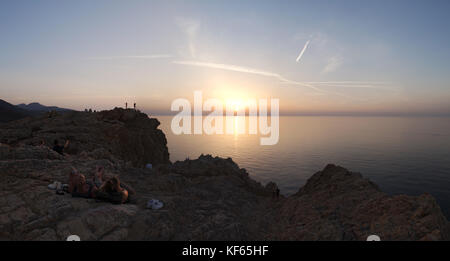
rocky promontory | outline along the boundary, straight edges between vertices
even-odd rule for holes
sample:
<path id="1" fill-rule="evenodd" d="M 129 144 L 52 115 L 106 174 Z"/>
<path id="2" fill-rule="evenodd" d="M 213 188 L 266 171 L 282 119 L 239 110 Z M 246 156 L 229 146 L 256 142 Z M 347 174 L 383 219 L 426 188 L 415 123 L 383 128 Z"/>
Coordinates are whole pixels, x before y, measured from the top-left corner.
<path id="1" fill-rule="evenodd" d="M 99 159 L 109 159 L 114 162 L 120 160 L 128 162 L 135 166 L 143 166 L 147 163 L 158 164 L 169 164 L 169 155 L 167 147 L 167 141 L 164 134 L 158 127 L 160 123 L 157 119 L 149 118 L 146 114 L 130 109 L 128 110 L 117 108 L 113 110 L 95 113 L 71 111 L 67 112 L 52 112 L 36 117 L 31 117 L 0 125 L 0 143 L 6 144 L 16 147 L 24 145 L 44 145 L 52 147 L 56 139 L 63 144 L 66 140 L 70 140 L 70 146 L 65 150 L 69 155 L 87 156 Z"/>
<path id="2" fill-rule="evenodd" d="M 450 240 L 449 224 L 433 197 L 427 194 L 416 197 L 404 195 L 389 196 L 360 174 L 351 172 L 339 166 L 329 165 L 313 175 L 297 193 L 288 197 L 275 197 L 276 184 L 270 183 L 265 186 L 251 179 L 246 170 L 241 168 L 230 159 L 202 155 L 197 159 L 170 163 L 165 134 L 158 129 L 159 121 L 137 111 L 118 109 L 96 113 L 80 112 L 59 112 L 32 118 L 27 118 L 0 125 L 0 240 L 65 240 L 68 235 L 77 234 L 84 240 L 366 240 L 367 236 L 373 234 L 379 235 L 382 240 Z M 136 200 L 131 203 L 117 205 L 92 199 L 74 198 L 69 194 L 57 195 L 54 190 L 48 190 L 47 185 L 55 181 L 67 182 L 72 166 L 90 178 L 98 165 L 104 165 L 107 175 L 116 175 L 136 190 Z M 62 141 L 71 140 L 65 155 L 61 155 L 50 149 L 55 138 Z M 158 199 L 164 203 L 164 207 L 156 210 L 146 208 L 149 199 Z M 143 168 L 148 163 L 153 164 L 152 169 Z"/>

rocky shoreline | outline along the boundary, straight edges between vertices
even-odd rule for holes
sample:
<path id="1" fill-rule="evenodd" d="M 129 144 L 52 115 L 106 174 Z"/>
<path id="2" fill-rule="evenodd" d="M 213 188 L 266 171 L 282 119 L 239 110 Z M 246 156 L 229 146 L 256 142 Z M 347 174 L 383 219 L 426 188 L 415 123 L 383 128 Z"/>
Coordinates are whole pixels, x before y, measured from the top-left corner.
<path id="1" fill-rule="evenodd" d="M 379 235 L 382 240 L 450 240 L 450 226 L 433 197 L 427 194 L 416 197 L 404 195 L 388 196 L 373 183 L 358 174 L 331 164 L 313 175 L 293 196 L 276 198 L 272 195 L 277 185 L 271 182 L 265 186 L 251 179 L 245 169 L 241 169 L 233 160 L 202 155 L 197 159 L 170 163 L 165 134 L 158 128 L 159 122 L 140 112 L 115 108 L 117 109 L 95 113 L 79 112 L 67 112 L 24 119 L 0 125 L 0 240 L 65 240 L 68 235 L 75 234 L 80 236 L 82 240 L 366 240 L 367 236 L 373 234 Z M 93 199 L 73 198 L 70 194 L 58 195 L 46 186 L 55 180 L 67 182 L 71 167 L 75 167 L 82 173 L 91 176 L 97 165 L 103 165 L 109 175 L 117 175 L 136 190 L 137 198 L 134 204 L 113 205 Z M 69 139 L 71 143 L 66 156 L 60 155 L 41 143 L 52 144 L 54 139 Z M 151 199 L 164 201 L 164 207 L 158 210 L 146 209 L 146 202 Z M 154 169 L 143 168 L 146 163 L 153 163 Z"/>

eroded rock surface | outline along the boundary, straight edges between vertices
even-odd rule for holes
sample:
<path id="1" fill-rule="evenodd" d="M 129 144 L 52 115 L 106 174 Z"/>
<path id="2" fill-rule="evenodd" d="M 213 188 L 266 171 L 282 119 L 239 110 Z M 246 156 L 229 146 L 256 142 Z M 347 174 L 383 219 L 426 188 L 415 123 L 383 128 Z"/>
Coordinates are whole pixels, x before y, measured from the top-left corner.
<path id="1" fill-rule="evenodd" d="M 23 120 L 0 126 L 0 235 L 0 240 L 65 240 L 68 235 L 75 234 L 80 236 L 82 240 L 328 240 L 366 240 L 368 235 L 377 234 L 384 240 L 450 240 L 449 224 L 432 196 L 427 194 L 417 197 L 403 195 L 389 196 L 380 191 L 376 185 L 358 174 L 330 164 L 323 170 L 313 175 L 303 187 L 294 195 L 277 199 L 272 196 L 277 184 L 271 183 L 264 186 L 248 177 L 248 173 L 231 160 L 202 155 L 199 159 L 169 163 L 165 135 L 157 128 L 159 122 L 133 110 L 116 109 L 98 113 L 67 113 L 55 115 L 51 118 L 45 117 Z M 93 199 L 73 198 L 70 194 L 58 195 L 46 186 L 54 181 L 67 182 L 72 166 L 90 178 L 97 165 L 104 165 L 107 175 L 118 175 L 122 181 L 132 186 L 137 191 L 136 204 L 113 205 Z M 62 156 L 45 146 L 37 146 L 43 138 L 48 144 L 56 138 L 62 139 L 70 138 L 73 145 L 68 155 Z M 160 199 L 165 206 L 158 210 L 146 209 L 148 199 Z M 152 162 L 155 167 L 151 170 L 142 168 L 145 162 Z"/>
<path id="2" fill-rule="evenodd" d="M 418 197 L 402 195 L 389 196 L 381 191 L 376 184 L 367 179 L 363 178 L 361 174 L 348 171 L 344 168 L 330 164 L 321 171 L 314 174 L 298 192 L 285 200 L 281 205 L 279 214 L 276 218 L 277 225 L 273 231 L 272 235 L 274 239 L 285 240 L 366 240 L 369 235 L 374 234 L 379 236 L 383 240 L 448 240 L 450 235 L 449 224 L 432 195 L 425 194 Z"/>
<path id="3" fill-rule="evenodd" d="M 108 159 L 112 161 L 122 160 L 130 162 L 134 166 L 144 167 L 146 163 L 158 164 L 169 163 L 169 155 L 167 147 L 167 141 L 163 132 L 157 128 L 160 124 L 157 119 L 149 118 L 146 114 L 130 109 L 117 108 L 113 110 L 95 113 L 79 112 L 58 112 L 33 118 L 28 118 L 0 125 L 0 142 L 6 144 L 14 146 L 25 145 L 39 145 L 43 141 L 47 146 L 52 147 L 56 139 L 63 145 L 66 140 L 70 140 L 70 144 L 65 152 L 72 155 L 86 154 L 97 159 Z"/>
<path id="4" fill-rule="evenodd" d="M 0 160 L 0 240 L 64 240 L 68 235 L 75 234 L 86 240 L 241 240 L 262 238 L 268 227 L 266 223 L 264 210 L 268 208 L 271 192 L 249 178 L 246 171 L 238 168 L 236 164 L 230 160 L 203 156 L 196 160 L 181 162 L 174 165 L 162 165 L 152 170 L 142 169 L 87 157 L 69 156 L 63 157 L 45 147 L 23 146 L 16 148 L 0 145 L 1 155 L 11 155 Z M 107 175 L 118 175 L 122 181 L 132 186 L 138 194 L 136 204 L 113 205 L 105 202 L 99 202 L 94 199 L 72 198 L 69 194 L 56 196 L 55 191 L 47 189 L 48 184 L 56 180 L 66 182 L 72 165 L 90 178 L 96 165 L 104 165 Z M 159 199 L 165 204 L 163 208 L 158 210 L 146 209 L 146 202 L 150 199 Z"/>

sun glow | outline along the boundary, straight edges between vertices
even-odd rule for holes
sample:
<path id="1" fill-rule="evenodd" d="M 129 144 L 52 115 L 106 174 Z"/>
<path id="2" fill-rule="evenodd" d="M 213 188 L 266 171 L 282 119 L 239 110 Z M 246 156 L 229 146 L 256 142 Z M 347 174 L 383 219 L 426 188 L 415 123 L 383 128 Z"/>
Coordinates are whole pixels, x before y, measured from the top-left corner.
<path id="1" fill-rule="evenodd" d="M 256 92 L 248 92 L 251 88 L 248 86 L 239 86 L 239 84 L 227 83 L 228 84 L 222 83 L 215 83 L 215 88 L 213 88 L 209 94 L 213 97 L 220 98 L 226 104 L 230 103 L 237 108 L 240 108 L 245 101 L 251 98 L 255 98 L 259 98 L 259 94 L 255 97 Z"/>
<path id="2" fill-rule="evenodd" d="M 240 133 L 239 124 L 239 120 L 237 116 L 234 116 L 235 120 L 234 118 L 234 127 L 233 129 L 234 139 L 237 140 L 238 136 Z"/>
<path id="3" fill-rule="evenodd" d="M 239 99 L 227 99 L 226 102 L 227 108 L 231 108 L 234 112 L 238 112 L 240 110 L 245 109 L 243 101 Z"/>

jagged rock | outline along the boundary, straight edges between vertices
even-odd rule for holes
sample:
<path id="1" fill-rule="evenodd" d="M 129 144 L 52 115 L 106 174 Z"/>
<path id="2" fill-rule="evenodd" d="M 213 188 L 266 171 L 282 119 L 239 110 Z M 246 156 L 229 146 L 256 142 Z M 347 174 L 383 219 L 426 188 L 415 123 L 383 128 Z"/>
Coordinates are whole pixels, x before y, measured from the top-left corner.
<path id="1" fill-rule="evenodd" d="M 260 184 L 250 179 L 245 170 L 241 169 L 232 161 L 204 155 L 197 160 L 192 161 L 191 168 L 184 168 L 184 162 L 148 170 L 131 166 L 123 162 L 112 162 L 105 159 L 81 158 L 77 155 L 72 155 L 54 158 L 44 153 L 48 148 L 37 146 L 24 145 L 16 147 L 7 147 L 6 156 L 0 160 L 0 240 L 64 240 L 68 235 L 77 234 L 84 240 L 182 240 L 257 239 L 263 237 L 264 230 L 259 227 L 267 227 L 266 220 L 257 218 L 265 215 L 264 211 L 269 203 L 266 191 Z M 71 167 L 75 167 L 89 178 L 93 176 L 96 165 L 104 165 L 107 175 L 118 175 L 122 181 L 133 187 L 137 193 L 137 204 L 113 205 L 91 199 L 73 198 L 69 195 L 56 195 L 54 191 L 48 189 L 47 185 L 54 181 L 67 182 Z M 146 209 L 146 202 L 153 197 L 164 202 L 164 208 L 157 210 Z M 33 159 L 17 160 L 12 155 L 17 155 L 19 151 L 28 151 L 23 155 L 29 155 Z M 39 155 L 39 160 L 35 159 L 35 155 Z"/>
<path id="2" fill-rule="evenodd" d="M 279 225 L 274 228 L 271 238 L 282 240 L 366 240 L 369 235 L 376 234 L 383 240 L 446 240 L 450 239 L 449 223 L 442 213 L 434 198 L 427 194 L 416 197 L 403 195 L 389 196 L 379 190 L 377 185 L 364 178 L 358 173 L 351 172 L 341 167 L 329 164 L 325 169 L 313 175 L 301 189 L 294 195 L 286 199 L 280 206 L 280 213 L 276 221 Z"/>
<path id="3" fill-rule="evenodd" d="M 160 124 L 157 119 L 149 118 L 146 114 L 133 110 L 117 109 L 95 113 L 77 112 L 73 111 L 55 114 L 51 117 L 45 116 L 24 119 L 4 124 L 0 127 L 0 142 L 11 146 L 32 145 L 39 145 L 42 141 L 52 149 L 54 140 L 58 139 L 60 143 L 64 143 L 69 138 L 70 144 L 66 152 L 72 155 L 77 155 L 83 153 L 96 159 L 102 158 L 112 160 L 116 158 L 131 162 L 134 166 L 143 167 L 146 163 L 159 164 L 169 164 L 169 156 L 167 146 L 167 141 L 163 132 L 157 128 Z"/>
<path id="4" fill-rule="evenodd" d="M 426 194 L 418 197 L 401 195 L 387 196 L 373 183 L 358 174 L 330 164 L 323 170 L 313 175 L 297 193 L 289 197 L 273 198 L 273 192 L 278 188 L 274 182 L 265 186 L 251 179 L 246 170 L 241 168 L 229 158 L 225 159 L 204 155 L 194 160 L 187 160 L 170 164 L 164 134 L 157 128 L 159 122 L 133 110 L 116 109 L 98 113 L 67 112 L 45 117 L 21 120 L 0 126 L 0 139 L 8 144 L 0 144 L 0 240 L 65 240 L 69 235 L 76 234 L 83 240 L 320 240 L 365 240 L 369 234 L 377 234 L 384 240 L 441 240 L 450 238 L 449 224 L 432 196 Z M 74 198 L 69 195 L 57 195 L 46 186 L 54 181 L 68 182 L 68 176 L 73 166 L 89 178 L 93 176 L 97 164 L 104 166 L 107 175 L 118 175 L 121 181 L 133 187 L 137 192 L 135 204 L 115 205 L 90 199 Z M 37 145 L 41 139 L 51 141 L 55 138 L 70 137 L 74 146 L 68 155 L 62 156 L 45 146 Z M 146 202 L 151 199 L 158 199 L 164 203 L 164 207 L 158 210 L 146 209 Z M 20 128 L 28 128 L 32 135 L 14 134 Z M 146 161 L 159 163 L 151 170 L 143 168 Z"/>

